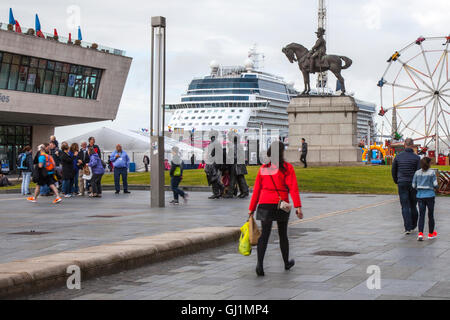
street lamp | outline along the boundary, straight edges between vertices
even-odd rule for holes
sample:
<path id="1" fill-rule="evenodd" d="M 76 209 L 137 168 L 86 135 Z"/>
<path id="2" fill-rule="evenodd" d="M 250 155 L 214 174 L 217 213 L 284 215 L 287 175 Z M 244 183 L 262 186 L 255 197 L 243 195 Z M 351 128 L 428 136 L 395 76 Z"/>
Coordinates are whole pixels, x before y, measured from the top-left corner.
<path id="1" fill-rule="evenodd" d="M 165 206 L 165 198 L 164 189 L 165 185 L 164 174 L 164 117 L 165 93 L 166 42 L 166 18 L 161 16 L 151 17 L 152 34 L 151 39 L 151 90 L 150 88 L 151 117 L 150 121 L 151 125 L 151 151 L 151 207 L 157 207 L 161 208 Z"/>

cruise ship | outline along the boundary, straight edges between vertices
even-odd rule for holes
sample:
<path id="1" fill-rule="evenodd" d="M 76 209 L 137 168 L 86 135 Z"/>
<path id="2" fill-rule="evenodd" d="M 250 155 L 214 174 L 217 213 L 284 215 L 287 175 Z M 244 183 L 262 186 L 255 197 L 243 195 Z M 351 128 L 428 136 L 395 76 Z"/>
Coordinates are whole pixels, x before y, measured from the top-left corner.
<path id="1" fill-rule="evenodd" d="M 258 140 L 262 138 L 268 144 L 268 137 L 274 138 L 274 132 L 282 140 L 288 143 L 288 119 L 287 108 L 291 99 L 299 95 L 298 91 L 294 89 L 293 84 L 285 82 L 282 77 L 267 73 L 260 70 L 259 54 L 253 48 L 249 53 L 249 57 L 242 66 L 222 66 L 213 60 L 210 64 L 211 74 L 200 78 L 194 78 L 190 83 L 186 93 L 182 95 L 180 102 L 166 105 L 167 123 L 166 130 L 170 132 L 208 132 L 213 129 L 225 134 L 232 131 L 244 136 L 248 140 Z M 367 139 L 375 139 L 377 134 L 374 116 L 376 108 L 374 104 L 355 98 L 356 103 L 359 108 L 357 123 L 357 140 L 367 143 Z M 338 94 L 328 87 L 326 92 L 321 93 L 317 90 L 312 90 L 310 94 L 315 95 L 321 94 L 332 95 Z"/>
<path id="2" fill-rule="evenodd" d="M 190 83 L 186 93 L 181 96 L 181 102 L 167 105 L 165 111 L 171 115 L 166 130 L 171 131 L 196 132 L 200 131 L 207 132 L 213 129 L 225 134 L 231 131 L 250 137 L 255 134 L 256 140 L 261 133 L 273 135 L 273 130 L 278 130 L 280 139 L 286 138 L 288 134 L 288 119 L 287 108 L 292 97 L 298 96 L 298 92 L 294 88 L 292 83 L 287 83 L 281 77 L 258 70 L 258 60 L 250 54 L 243 66 L 222 66 L 214 61 L 210 63 L 211 74 L 201 78 L 194 78 Z"/>

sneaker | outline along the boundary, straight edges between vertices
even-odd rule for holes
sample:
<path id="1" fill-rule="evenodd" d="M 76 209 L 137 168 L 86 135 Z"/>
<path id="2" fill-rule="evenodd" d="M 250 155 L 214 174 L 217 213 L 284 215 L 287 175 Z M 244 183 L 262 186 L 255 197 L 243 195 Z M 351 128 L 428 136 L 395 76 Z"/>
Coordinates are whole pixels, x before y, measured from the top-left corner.
<path id="1" fill-rule="evenodd" d="M 56 198 L 53 202 L 55 204 L 56 204 L 62 201 L 61 197 Z"/>
<path id="2" fill-rule="evenodd" d="M 178 205 L 179 203 L 179 201 L 177 200 L 173 200 L 169 202 L 171 203 L 169 204 Z"/>
<path id="3" fill-rule="evenodd" d="M 435 230 L 433 233 L 428 235 L 428 239 L 432 240 L 430 239 L 436 239 L 438 236 L 437 232 Z"/>
<path id="4" fill-rule="evenodd" d="M 31 203 L 36 203 L 37 201 L 35 197 L 29 197 L 28 196 L 27 201 L 33 202 Z"/>
<path id="5" fill-rule="evenodd" d="M 127 190 L 123 192 L 125 193 L 123 194 L 131 194 L 131 192 Z"/>
<path id="6" fill-rule="evenodd" d="M 421 232 L 419 232 L 418 235 L 418 241 L 423 241 L 424 237 L 423 233 Z"/>
<path id="7" fill-rule="evenodd" d="M 69 194 L 67 194 L 63 196 L 66 198 L 69 198 L 73 196 Z"/>
<path id="8" fill-rule="evenodd" d="M 407 230 L 405 231 L 404 232 L 405 235 L 410 235 L 411 233 L 411 231 Z"/>

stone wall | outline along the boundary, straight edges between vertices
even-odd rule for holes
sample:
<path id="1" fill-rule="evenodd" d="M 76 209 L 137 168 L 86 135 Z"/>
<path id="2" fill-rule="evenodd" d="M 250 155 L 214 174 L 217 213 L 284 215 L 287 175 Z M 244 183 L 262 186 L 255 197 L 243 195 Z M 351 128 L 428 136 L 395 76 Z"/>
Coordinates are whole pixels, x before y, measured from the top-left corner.
<path id="1" fill-rule="evenodd" d="M 307 162 L 318 165 L 346 165 L 355 164 L 361 161 L 361 153 L 357 145 L 357 116 L 358 108 L 353 98 L 345 96 L 311 96 L 309 97 L 299 97 L 292 99 L 288 108 L 289 120 L 289 147 L 287 153 L 287 161 L 294 163 L 299 163 L 300 154 L 298 150 L 301 146 L 301 139 L 305 138 L 308 145 L 308 153 Z"/>

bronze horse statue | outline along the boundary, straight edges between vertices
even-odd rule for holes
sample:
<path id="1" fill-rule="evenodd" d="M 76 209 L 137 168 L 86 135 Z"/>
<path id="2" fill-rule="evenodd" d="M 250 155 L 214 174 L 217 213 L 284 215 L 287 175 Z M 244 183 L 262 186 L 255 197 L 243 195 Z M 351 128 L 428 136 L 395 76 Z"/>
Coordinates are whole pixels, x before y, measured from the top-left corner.
<path id="1" fill-rule="evenodd" d="M 327 55 L 323 56 L 319 64 L 315 63 L 313 70 L 310 70 L 310 57 L 311 55 L 309 50 L 300 44 L 292 43 L 281 49 L 291 63 L 297 61 L 300 69 L 303 75 L 305 90 L 301 93 L 308 95 L 310 91 L 310 73 L 330 71 L 334 74 L 341 84 L 342 90 L 342 95 L 345 95 L 345 81 L 341 74 L 341 70 L 349 68 L 352 64 L 352 60 L 348 57 L 335 55 Z M 345 65 L 342 65 L 342 61 L 344 61 Z"/>

